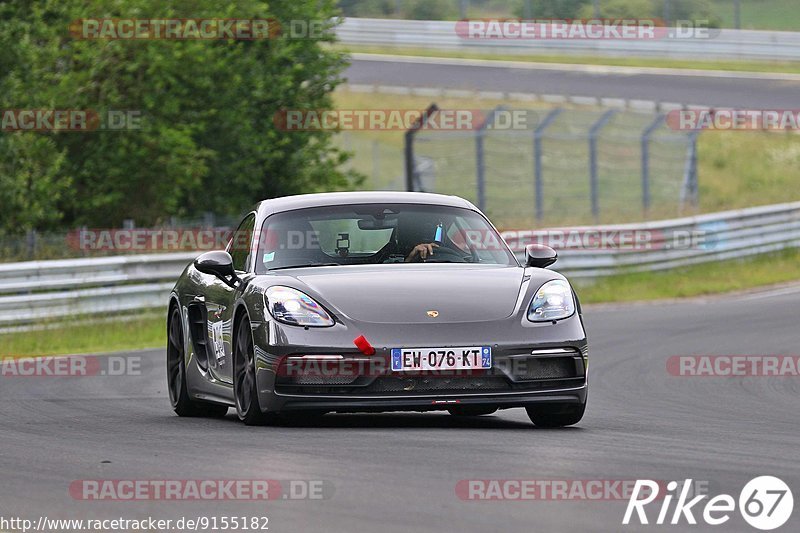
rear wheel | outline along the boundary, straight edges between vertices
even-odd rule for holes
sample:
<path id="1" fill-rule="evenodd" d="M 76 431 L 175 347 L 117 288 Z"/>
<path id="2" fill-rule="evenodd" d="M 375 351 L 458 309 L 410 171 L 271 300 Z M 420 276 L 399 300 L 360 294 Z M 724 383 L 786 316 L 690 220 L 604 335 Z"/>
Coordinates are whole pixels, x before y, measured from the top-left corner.
<path id="1" fill-rule="evenodd" d="M 255 364 L 254 347 L 251 326 L 248 318 L 244 317 L 237 326 L 234 359 L 234 393 L 237 413 L 240 419 L 247 425 L 262 425 L 273 420 L 274 416 L 269 416 L 261 411 L 261 407 L 259 403 L 257 390 Z"/>
<path id="2" fill-rule="evenodd" d="M 469 406 L 459 406 L 447 409 L 449 413 L 454 416 L 465 417 L 471 417 L 489 415 L 499 410 L 495 407 Z"/>
<path id="3" fill-rule="evenodd" d="M 170 315 L 167 330 L 168 335 L 167 358 L 167 370 L 169 397 L 173 409 L 179 416 L 190 417 L 204 416 L 217 418 L 225 416 L 228 410 L 228 406 L 193 401 L 188 395 L 186 379 L 184 335 L 180 311 L 178 307 L 174 307 Z"/>
<path id="4" fill-rule="evenodd" d="M 586 402 L 578 404 L 555 404 L 530 407 L 525 408 L 531 421 L 538 427 L 550 428 L 568 426 L 576 424 L 582 419 L 586 406 Z"/>

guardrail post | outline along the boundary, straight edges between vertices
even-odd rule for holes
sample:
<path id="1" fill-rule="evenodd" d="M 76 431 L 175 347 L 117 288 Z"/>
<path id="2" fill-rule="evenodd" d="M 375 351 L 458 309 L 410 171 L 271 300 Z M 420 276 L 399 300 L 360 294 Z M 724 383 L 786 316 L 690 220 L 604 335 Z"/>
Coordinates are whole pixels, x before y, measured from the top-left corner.
<path id="1" fill-rule="evenodd" d="M 543 196 L 543 181 L 542 158 L 542 141 L 545 131 L 554 121 L 563 110 L 562 108 L 557 108 L 552 110 L 547 114 L 542 123 L 538 125 L 534 131 L 534 174 L 535 204 L 535 215 L 537 220 L 541 221 L 544 215 Z"/>
<path id="2" fill-rule="evenodd" d="M 591 126 L 589 134 L 589 155 L 591 200 L 592 214 L 596 220 L 599 216 L 599 191 L 597 161 L 597 138 L 599 133 L 617 112 L 615 109 L 609 109 Z"/>
<path id="3" fill-rule="evenodd" d="M 412 192 L 416 190 L 416 173 L 414 157 L 414 139 L 416 134 L 427 122 L 432 114 L 439 110 L 438 106 L 433 102 L 423 113 L 422 115 L 405 134 L 405 145 L 404 149 L 405 157 L 405 172 L 406 190 Z"/>
<path id="4" fill-rule="evenodd" d="M 658 127 L 662 124 L 666 116 L 662 113 L 657 116 L 645 129 L 642 135 L 641 142 L 642 187 L 642 200 L 643 210 L 646 216 L 650 206 L 650 179 L 649 156 L 649 148 L 651 136 Z"/>

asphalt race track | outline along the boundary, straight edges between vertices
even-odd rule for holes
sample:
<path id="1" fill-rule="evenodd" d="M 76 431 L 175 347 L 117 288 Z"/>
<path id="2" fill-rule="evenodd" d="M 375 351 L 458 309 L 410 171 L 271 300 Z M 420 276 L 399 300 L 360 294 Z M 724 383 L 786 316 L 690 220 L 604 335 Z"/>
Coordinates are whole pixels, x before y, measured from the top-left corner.
<path id="1" fill-rule="evenodd" d="M 579 427 L 556 430 L 536 430 L 519 409 L 467 421 L 441 414 L 329 415 L 313 426 L 246 428 L 230 413 L 224 420 L 180 419 L 172 414 L 167 400 L 163 350 L 141 352 L 141 376 L 51 377 L 5 377 L 1 379 L 0 496 L 3 516 L 63 518 L 172 518 L 205 516 L 269 516 L 269 531 L 307 532 L 510 531 L 552 532 L 591 531 L 754 531 L 737 512 L 725 526 L 621 526 L 626 501 L 462 501 L 454 491 L 459 479 L 627 480 L 641 478 L 664 480 L 703 479 L 712 494 L 738 495 L 747 480 L 760 475 L 779 475 L 800 497 L 800 466 L 797 462 L 800 382 L 797 377 L 678 377 L 667 374 L 665 361 L 671 355 L 732 354 L 799 354 L 800 286 L 760 293 L 648 305 L 590 308 L 584 313 L 589 331 L 591 387 L 588 412 Z M 328 488 L 323 500 L 248 502 L 83 501 L 70 496 L 70 482 L 83 479 L 248 479 L 323 480 Z M 796 512 L 780 531 L 798 531 L 800 513 Z M 651 521 L 659 510 L 652 506 Z"/>
<path id="2" fill-rule="evenodd" d="M 453 64 L 436 64 L 423 57 L 409 62 L 354 59 L 346 74 L 349 82 L 355 84 L 377 84 L 389 86 L 434 87 L 457 89 L 633 99 L 694 105 L 755 109 L 793 109 L 797 107 L 797 98 L 800 93 L 800 80 L 780 79 L 781 75 L 771 79 L 739 77 L 722 77 L 712 72 L 695 75 L 664 75 L 641 73 L 612 73 L 599 69 L 595 72 L 580 71 L 578 67 L 550 68 L 514 68 Z"/>

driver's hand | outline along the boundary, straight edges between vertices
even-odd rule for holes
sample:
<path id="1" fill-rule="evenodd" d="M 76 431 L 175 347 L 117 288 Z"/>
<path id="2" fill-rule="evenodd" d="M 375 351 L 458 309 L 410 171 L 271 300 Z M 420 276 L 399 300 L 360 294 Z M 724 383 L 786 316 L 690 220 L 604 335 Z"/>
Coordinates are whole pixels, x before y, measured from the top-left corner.
<path id="1" fill-rule="evenodd" d="M 405 262 L 412 262 L 421 260 L 423 261 L 430 256 L 434 255 L 434 248 L 438 248 L 440 245 L 433 243 L 424 243 L 418 245 L 414 247 L 406 258 L 405 257 Z"/>

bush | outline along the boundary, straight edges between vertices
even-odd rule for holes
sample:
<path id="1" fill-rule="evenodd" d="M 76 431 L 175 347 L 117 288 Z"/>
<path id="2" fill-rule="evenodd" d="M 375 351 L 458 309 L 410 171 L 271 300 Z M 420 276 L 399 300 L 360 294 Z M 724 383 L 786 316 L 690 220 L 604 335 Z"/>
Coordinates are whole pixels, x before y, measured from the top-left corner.
<path id="1" fill-rule="evenodd" d="M 331 93 L 340 81 L 346 62 L 344 55 L 323 46 L 319 40 L 285 38 L 251 41 L 77 40 L 67 32 L 70 22 L 82 18 L 152 18 L 276 18 L 280 21 L 331 19 L 337 12 L 334 0 L 294 0 L 285 2 L 198 0 L 169 3 L 158 0 L 11 0 L 0 5 L 0 109 L 63 109 L 94 110 L 105 116 L 107 110 L 137 110 L 141 115 L 141 130 L 78 132 L 24 132 L 0 135 L 0 232 L 53 229 L 60 225 L 106 227 L 130 218 L 147 225 L 172 217 L 207 211 L 233 215 L 260 199 L 282 195 L 350 187 L 356 177 L 338 170 L 346 155 L 333 147 L 331 132 L 280 132 L 272 119 L 280 109 L 326 109 L 332 107 Z"/>

